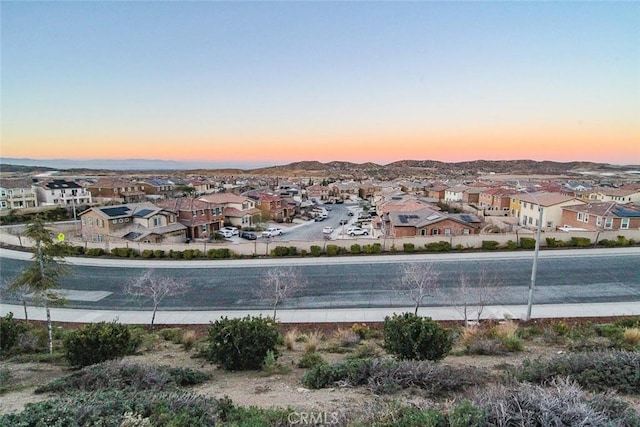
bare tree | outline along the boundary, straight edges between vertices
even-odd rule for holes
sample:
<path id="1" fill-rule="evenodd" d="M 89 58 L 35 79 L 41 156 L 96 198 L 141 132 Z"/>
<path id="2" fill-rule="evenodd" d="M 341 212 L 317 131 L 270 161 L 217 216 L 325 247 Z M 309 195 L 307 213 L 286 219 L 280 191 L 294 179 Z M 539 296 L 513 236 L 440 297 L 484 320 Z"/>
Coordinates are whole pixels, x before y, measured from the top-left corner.
<path id="1" fill-rule="evenodd" d="M 399 293 L 409 298 L 414 304 L 414 314 L 416 314 L 425 297 L 433 297 L 440 293 L 440 286 L 438 281 L 439 273 L 435 270 L 431 264 L 423 263 L 410 263 L 404 265 L 402 269 L 402 274 L 394 285 L 394 289 Z"/>
<path id="2" fill-rule="evenodd" d="M 167 276 L 157 276 L 153 270 L 148 270 L 136 279 L 125 286 L 125 293 L 135 297 L 141 297 L 151 299 L 153 306 L 153 313 L 149 329 L 153 329 L 157 310 L 162 302 L 167 297 L 176 296 L 184 294 L 188 289 L 186 283 L 179 281 Z"/>
<path id="3" fill-rule="evenodd" d="M 473 279 L 465 274 L 460 274 L 459 284 L 453 291 L 452 300 L 456 309 L 463 317 L 466 326 L 468 326 L 471 315 L 475 321 L 479 322 L 485 307 L 495 300 L 500 291 L 500 282 L 497 274 L 489 275 L 483 267 Z"/>
<path id="4" fill-rule="evenodd" d="M 277 308 L 281 302 L 295 294 L 298 290 L 306 285 L 302 276 L 290 268 L 273 268 L 267 272 L 260 286 L 256 289 L 255 294 L 259 299 L 269 299 L 273 300 L 273 319 L 276 320 Z"/>

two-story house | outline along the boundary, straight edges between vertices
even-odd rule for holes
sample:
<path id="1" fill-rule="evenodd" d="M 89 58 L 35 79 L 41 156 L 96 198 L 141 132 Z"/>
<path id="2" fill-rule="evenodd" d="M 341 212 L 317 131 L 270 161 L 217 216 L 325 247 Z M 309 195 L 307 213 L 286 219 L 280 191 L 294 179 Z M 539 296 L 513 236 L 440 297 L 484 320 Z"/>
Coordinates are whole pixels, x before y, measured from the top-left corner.
<path id="1" fill-rule="evenodd" d="M 37 194 L 33 185 L 33 181 L 29 179 L 10 179 L 2 178 L 0 181 L 0 210 L 8 210 L 29 208 L 38 207 Z"/>
<path id="2" fill-rule="evenodd" d="M 159 243 L 163 242 L 176 243 L 185 242 L 187 226 L 178 223 L 176 213 L 159 207 L 150 203 L 139 203 L 114 206 L 93 207 L 80 214 L 83 240 L 94 242 L 122 242 L 129 241 L 149 243 Z"/>
<path id="3" fill-rule="evenodd" d="M 483 211 L 487 215 L 495 214 L 507 216 L 509 214 L 510 208 L 511 195 L 515 193 L 514 190 L 502 188 L 493 188 L 484 190 L 479 193 L 479 206 Z"/>
<path id="4" fill-rule="evenodd" d="M 254 200 L 258 209 L 262 212 L 262 219 L 270 218 L 274 221 L 279 222 L 283 222 L 287 220 L 290 215 L 288 202 L 283 198 L 278 195 L 272 193 L 261 191 L 255 191 L 244 194 L 248 197 Z"/>
<path id="5" fill-rule="evenodd" d="M 577 228 L 582 228 L 590 231 L 640 229 L 640 206 L 632 203 L 622 204 L 614 202 L 594 202 L 590 203 L 562 207 L 562 225 Z"/>
<path id="6" fill-rule="evenodd" d="M 53 180 L 35 183 L 35 187 L 39 206 L 78 206 L 92 204 L 92 199 L 91 194 L 88 190 L 76 182 L 62 179 L 53 179 Z"/>
<path id="7" fill-rule="evenodd" d="M 557 227 L 562 225 L 562 208 L 570 205 L 583 204 L 586 202 L 578 200 L 574 197 L 558 193 L 537 192 L 535 193 L 524 193 L 514 197 L 519 200 L 520 208 L 519 217 L 519 225 L 529 228 L 538 229 L 540 214 L 542 211 L 542 219 L 541 230 L 554 231 Z"/>
<path id="8" fill-rule="evenodd" d="M 247 228 L 254 227 L 256 223 L 261 221 L 261 211 L 256 206 L 256 202 L 250 198 L 245 196 L 240 196 L 230 193 L 215 193 L 202 196 L 199 200 L 214 204 L 223 206 L 224 223 L 230 225 L 242 228 Z"/>
<path id="9" fill-rule="evenodd" d="M 175 186 L 173 182 L 165 179 L 157 178 L 147 179 L 139 181 L 142 189 L 145 193 L 150 199 L 160 199 L 172 195 L 174 190 Z"/>
<path id="10" fill-rule="evenodd" d="M 201 239 L 208 239 L 214 236 L 215 232 L 224 226 L 223 205 L 206 202 L 195 198 L 188 197 L 184 198 L 167 199 L 156 202 L 157 206 L 171 212 L 177 213 L 177 221 L 187 227 L 187 238 L 192 240 Z"/>
<path id="11" fill-rule="evenodd" d="M 622 204 L 629 203 L 640 203 L 640 190 L 636 189 L 620 189 L 612 188 L 610 189 L 601 189 L 593 191 L 589 194 L 589 200 L 606 202 L 610 201 Z"/>
<path id="12" fill-rule="evenodd" d="M 90 192 L 93 201 L 97 203 L 106 204 L 115 202 L 122 203 L 134 203 L 141 202 L 146 200 L 146 194 L 143 189 L 144 185 L 130 179 L 120 178 L 109 178 L 105 177 L 99 179 L 94 182 L 89 182 L 82 185 Z"/>

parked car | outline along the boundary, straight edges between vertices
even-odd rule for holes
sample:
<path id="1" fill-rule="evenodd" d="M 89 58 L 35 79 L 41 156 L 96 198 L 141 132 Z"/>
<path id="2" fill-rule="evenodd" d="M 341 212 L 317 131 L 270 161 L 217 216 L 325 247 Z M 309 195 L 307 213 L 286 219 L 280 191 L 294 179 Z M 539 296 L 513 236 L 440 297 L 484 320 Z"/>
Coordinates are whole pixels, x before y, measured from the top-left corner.
<path id="1" fill-rule="evenodd" d="M 330 234 L 334 231 L 333 227 L 327 226 L 328 227 L 324 227 L 322 231 L 323 234 Z"/>
<path id="2" fill-rule="evenodd" d="M 348 214 L 348 216 L 352 216 L 355 214 L 351 211 L 349 211 Z"/>
<path id="3" fill-rule="evenodd" d="M 330 206 L 325 206 L 325 209 L 328 211 L 332 211 L 332 207 Z"/>
<path id="4" fill-rule="evenodd" d="M 271 237 L 278 236 L 283 234 L 283 230 L 279 228 L 271 227 L 272 228 L 267 228 L 266 230 L 262 232 L 262 237 Z"/>
<path id="5" fill-rule="evenodd" d="M 344 200 L 340 199 L 339 199 L 334 202 L 337 204 L 343 204 L 344 202 Z"/>
<path id="6" fill-rule="evenodd" d="M 223 238 L 231 238 L 233 237 L 233 233 L 231 230 L 225 229 L 224 228 L 217 231 Z"/>
<path id="7" fill-rule="evenodd" d="M 341 219 L 339 223 L 340 225 L 344 225 L 348 224 L 349 220 L 347 219 Z"/>
<path id="8" fill-rule="evenodd" d="M 225 226 L 227 227 L 223 227 L 219 230 L 222 232 L 229 232 L 233 235 L 239 235 L 239 231 L 238 228 L 229 226 Z"/>
<path id="9" fill-rule="evenodd" d="M 247 231 L 242 231 L 240 235 L 240 237 L 248 240 L 255 240 L 257 239 L 257 235 L 253 232 Z"/>
<path id="10" fill-rule="evenodd" d="M 358 235 L 367 235 L 369 234 L 368 231 L 359 227 L 351 227 L 347 230 L 347 234 L 351 236 Z"/>
<path id="11" fill-rule="evenodd" d="M 323 221 L 327 218 L 326 217 L 322 215 L 319 215 L 314 218 L 314 221 L 318 222 Z"/>

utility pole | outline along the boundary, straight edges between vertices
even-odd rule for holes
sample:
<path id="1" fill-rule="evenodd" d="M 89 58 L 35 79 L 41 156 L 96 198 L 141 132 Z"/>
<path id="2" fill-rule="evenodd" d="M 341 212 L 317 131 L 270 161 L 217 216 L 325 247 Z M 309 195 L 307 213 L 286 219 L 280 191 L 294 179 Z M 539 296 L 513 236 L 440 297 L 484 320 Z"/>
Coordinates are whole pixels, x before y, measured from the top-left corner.
<path id="1" fill-rule="evenodd" d="M 529 321 L 531 318 L 531 314 L 533 302 L 533 295 L 536 284 L 537 269 L 539 250 L 541 234 L 542 223 L 543 217 L 543 209 L 536 197 L 532 195 L 536 201 L 538 208 L 539 212 L 538 225 L 536 233 L 534 256 L 529 289 L 527 308 L 526 321 Z"/>

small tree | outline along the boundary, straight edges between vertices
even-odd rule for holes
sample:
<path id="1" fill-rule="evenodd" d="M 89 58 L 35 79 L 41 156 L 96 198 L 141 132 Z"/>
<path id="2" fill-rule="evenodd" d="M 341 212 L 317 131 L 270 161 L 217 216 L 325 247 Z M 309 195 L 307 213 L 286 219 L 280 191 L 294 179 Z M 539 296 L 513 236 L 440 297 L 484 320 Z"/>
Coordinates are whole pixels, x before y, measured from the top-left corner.
<path id="1" fill-rule="evenodd" d="M 32 240 L 35 246 L 33 261 L 27 268 L 20 273 L 9 289 L 17 292 L 27 286 L 33 294 L 33 301 L 44 305 L 46 313 L 47 323 L 49 352 L 53 353 L 53 339 L 50 306 L 64 304 L 65 300 L 56 289 L 59 285 L 59 279 L 67 273 L 64 263 L 63 253 L 54 242 L 51 232 L 40 218 L 36 217 L 25 229 L 24 236 Z"/>
<path id="2" fill-rule="evenodd" d="M 64 339 L 65 356 L 71 366 L 78 367 L 82 367 L 108 360 L 121 358 L 126 355 L 135 353 L 138 342 L 133 339 L 127 326 L 119 324 L 114 321 L 110 323 L 103 322 L 86 325 L 68 333 Z"/>
<path id="3" fill-rule="evenodd" d="M 273 320 L 276 321 L 277 307 L 282 301 L 292 296 L 301 288 L 305 286 L 305 282 L 299 273 L 290 268 L 273 268 L 267 272 L 261 284 L 255 291 L 256 296 L 261 299 L 271 299 L 273 302 Z"/>
<path id="4" fill-rule="evenodd" d="M 476 322 L 479 322 L 485 307 L 495 300 L 500 291 L 500 282 L 497 275 L 488 275 L 483 267 L 475 277 L 475 281 L 465 274 L 460 274 L 459 285 L 453 289 L 452 300 L 455 308 L 463 317 L 466 326 L 468 326 L 470 314 L 473 314 Z"/>
<path id="5" fill-rule="evenodd" d="M 394 285 L 394 289 L 399 293 L 409 298 L 414 304 L 414 314 L 417 315 L 420 306 L 426 296 L 435 297 L 439 292 L 438 273 L 431 264 L 417 263 L 410 263 L 403 266 L 401 275 Z"/>
<path id="6" fill-rule="evenodd" d="M 411 313 L 404 313 L 400 315 L 393 314 L 393 317 L 386 317 L 383 325 L 384 345 L 386 350 L 402 359 L 419 360 L 430 360 L 437 361 L 443 359 L 452 348 L 453 340 L 451 333 L 430 318 L 423 318 Z"/>
<path id="7" fill-rule="evenodd" d="M 156 315 L 158 309 L 163 300 L 167 297 L 182 295 L 187 292 L 188 286 L 183 282 L 175 280 L 167 276 L 156 276 L 153 270 L 148 270 L 139 277 L 130 283 L 126 285 L 124 291 L 129 295 L 136 297 L 141 297 L 151 299 L 153 306 L 153 311 L 150 325 L 150 329 L 153 329 Z"/>

